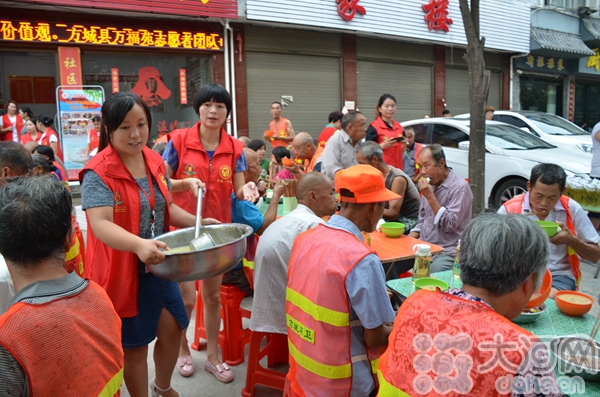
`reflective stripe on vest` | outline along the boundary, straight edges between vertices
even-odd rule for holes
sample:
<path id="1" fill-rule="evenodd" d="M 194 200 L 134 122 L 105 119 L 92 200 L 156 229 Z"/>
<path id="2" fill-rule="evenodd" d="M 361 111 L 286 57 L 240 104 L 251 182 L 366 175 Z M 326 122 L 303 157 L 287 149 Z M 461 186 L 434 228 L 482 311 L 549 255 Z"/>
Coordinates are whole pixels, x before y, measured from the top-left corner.
<path id="1" fill-rule="evenodd" d="M 119 391 L 123 381 L 123 367 L 106 385 L 98 396 L 99 397 L 111 397 L 117 394 L 118 390 Z"/>
<path id="2" fill-rule="evenodd" d="M 378 396 L 393 397 L 411 397 L 410 395 L 388 383 L 381 372 L 381 371 L 377 370 L 377 374 L 379 382 L 379 389 Z"/>
<path id="3" fill-rule="evenodd" d="M 349 325 L 349 314 L 329 309 L 311 302 L 309 299 L 288 287 L 286 294 L 286 300 L 293 304 L 315 319 L 317 321 L 323 322 L 336 327 L 344 327 Z"/>
<path id="4" fill-rule="evenodd" d="M 580 268 L 580 259 L 573 247 L 567 246 L 567 250 L 571 269 L 576 281 L 576 289 L 578 291 L 582 275 Z M 513 214 L 521 214 L 525 194 L 520 195 L 512 198 L 503 204 L 507 212 Z M 566 226 L 571 233 L 575 236 L 577 235 L 574 225 L 569 207 L 569 200 L 572 200 L 567 196 L 560 196 L 560 201 L 566 212 Z"/>
<path id="5" fill-rule="evenodd" d="M 243 267 L 245 267 L 254 270 L 254 261 L 250 261 L 243 257 L 242 262 Z"/>
<path id="6" fill-rule="evenodd" d="M 351 364 L 348 364 L 337 366 L 322 364 L 299 352 L 292 342 L 288 339 L 289 350 L 290 354 L 296 362 L 298 364 L 305 369 L 324 378 L 331 379 L 341 379 L 350 378 L 352 374 L 351 368 Z"/>

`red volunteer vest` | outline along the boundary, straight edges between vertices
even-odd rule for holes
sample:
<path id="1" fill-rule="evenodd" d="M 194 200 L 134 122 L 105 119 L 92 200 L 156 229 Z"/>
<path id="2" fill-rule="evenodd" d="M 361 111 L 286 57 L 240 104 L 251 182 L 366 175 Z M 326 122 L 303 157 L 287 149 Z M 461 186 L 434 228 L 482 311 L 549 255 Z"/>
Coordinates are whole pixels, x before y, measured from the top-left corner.
<path id="1" fill-rule="evenodd" d="M 198 178 L 206 184 L 206 192 L 203 198 L 202 218 L 211 217 L 225 223 L 231 223 L 231 194 L 234 190 L 233 182 L 236 160 L 242 155 L 244 146 L 241 142 L 229 136 L 225 130 L 221 129 L 220 141 L 211 161 L 202 145 L 199 132 L 200 122 L 191 128 L 176 130 L 170 133 L 170 139 L 179 156 L 179 165 L 177 170 L 173 170 L 173 179 Z M 175 204 L 192 214 L 196 213 L 197 200 L 192 191 L 173 193 L 172 197 Z"/>
<path id="2" fill-rule="evenodd" d="M 20 140 L 23 145 L 25 145 L 30 142 L 35 141 L 37 142 L 40 138 L 42 134 L 39 131 L 36 137 L 38 139 L 33 139 L 33 138 L 30 133 L 28 133 L 21 135 Z"/>
<path id="3" fill-rule="evenodd" d="M 119 395 L 123 377 L 124 356 L 121 346 L 121 322 L 105 292 L 96 283 L 91 283 L 77 295 L 60 298 L 44 304 L 32 304 L 20 302 L 12 305 L 4 315 L 0 317 L 0 345 L 4 346 L 19 363 L 27 375 L 31 396 L 99 396 L 106 397 Z"/>
<path id="4" fill-rule="evenodd" d="M 90 140 L 90 144 L 89 152 L 91 153 L 94 149 L 98 148 L 99 141 L 99 137 L 98 132 L 96 129 L 91 129 L 89 133 Z"/>
<path id="5" fill-rule="evenodd" d="M 287 378 L 290 387 L 286 391 L 286 396 L 349 396 L 352 384 L 352 358 L 350 348 L 351 329 L 349 321 L 350 308 L 345 283 L 346 277 L 358 262 L 374 251 L 350 233 L 322 225 L 315 228 L 303 233 L 296 238 L 289 263 L 287 292 L 286 297 L 286 320 L 288 328 L 288 341 L 290 356 L 290 368 Z M 343 254 L 332 255 L 331 244 L 334 240 L 338 246 L 344 247 Z"/>
<path id="6" fill-rule="evenodd" d="M 322 155 L 324 151 L 324 147 L 319 146 L 313 155 L 311 159 L 306 172 L 312 172 L 318 160 Z"/>
<path id="7" fill-rule="evenodd" d="M 287 125 L 288 119 L 282 117 L 275 126 L 275 120 L 272 120 L 269 125 L 269 130 L 273 132 L 280 137 L 288 137 L 287 130 Z M 281 146 L 287 147 L 291 144 L 285 141 L 268 138 L 273 148 Z"/>
<path id="8" fill-rule="evenodd" d="M 397 122 L 393 120 L 393 129 L 390 129 L 380 117 L 378 118 L 370 124 L 377 130 L 377 137 L 376 142 L 380 144 L 389 139 L 403 136 L 403 127 Z M 383 158 L 384 162 L 401 170 L 403 170 L 403 162 L 404 148 L 402 144 L 394 144 L 393 146 L 383 151 Z"/>
<path id="9" fill-rule="evenodd" d="M 434 380 L 438 376 L 438 387 L 456 386 L 470 388 L 469 390 L 460 390 L 461 395 L 482 396 L 511 395 L 499 393 L 496 388 L 496 381 L 509 374 L 514 375 L 525 355 L 521 356 L 521 352 L 526 353 L 532 345 L 520 344 L 519 335 L 535 338 L 531 333 L 512 323 L 481 302 L 468 301 L 445 293 L 420 290 L 410 295 L 398 312 L 389 341 L 388 348 L 379 360 L 378 371 L 380 385 L 379 396 L 388 397 L 458 395 L 450 390 L 433 390 Z M 450 350 L 443 350 L 453 357 L 444 359 L 453 366 L 445 372 L 435 367 L 433 358 L 444 346 L 451 346 Z M 480 348 L 488 344 L 495 345 L 495 337 L 499 334 L 504 344 L 515 343 L 524 350 L 510 350 L 503 348 L 502 352 Z M 445 383 L 439 379 L 440 372 L 449 378 Z M 478 366 L 492 364 L 484 371 L 478 371 Z M 472 365 L 468 364 L 462 354 L 472 358 Z M 510 365 L 500 365 L 503 358 Z M 436 337 L 439 342 L 443 337 L 446 343 L 436 343 Z M 497 354 L 503 355 L 496 360 L 492 358 Z M 512 387 L 512 379 L 508 384 L 502 387 Z M 420 351 L 415 349 L 421 345 Z M 461 338 L 456 337 L 463 334 Z"/>
<path id="10" fill-rule="evenodd" d="M 23 128 L 24 124 L 22 119 L 19 114 L 16 114 L 16 118 L 15 120 L 18 138 L 17 142 L 21 142 L 21 132 Z M 0 135 L 0 141 L 13 141 L 13 134 L 12 130 Z M 12 125 L 9 118 L 8 114 L 4 114 L 2 117 L 2 128 L 7 128 Z"/>
<path id="11" fill-rule="evenodd" d="M 580 268 L 580 259 L 576 252 L 570 247 L 568 247 L 568 255 L 571 268 L 576 280 L 576 288 L 578 291 L 582 274 Z M 503 205 L 508 213 L 517 214 L 521 214 L 525 194 L 516 196 L 504 203 Z M 571 213 L 569 209 L 569 200 L 572 200 L 567 196 L 562 195 L 560 199 L 563 206 L 566 210 L 566 226 L 573 235 L 577 235 L 573 222 Z"/>
<path id="12" fill-rule="evenodd" d="M 334 134 L 337 129 L 334 127 L 332 127 L 326 126 L 321 133 L 318 138 L 318 146 L 323 148 L 325 147 L 327 142 Z"/>
<path id="13" fill-rule="evenodd" d="M 50 141 L 51 136 L 55 136 L 57 140 L 57 153 L 55 153 L 64 163 L 64 160 L 61 147 L 61 143 L 59 138 L 56 132 L 50 127 L 48 127 L 45 133 L 44 133 L 40 144 L 46 146 L 51 146 Z"/>
<path id="14" fill-rule="evenodd" d="M 105 244 L 95 237 L 90 226 L 88 233 L 86 256 L 88 266 L 86 270 L 88 277 L 96 282 L 105 289 L 120 317 L 127 318 L 137 316 L 138 266 L 138 257 L 134 253 L 115 250 Z M 138 185 L 129 177 L 117 152 L 109 145 L 89 161 L 79 175 L 79 181 L 82 182 L 85 170 L 91 169 L 97 173 L 103 181 L 114 194 L 113 222 L 133 234 L 139 235 L 140 213 L 140 202 Z M 159 154 L 144 146 L 143 154 L 152 175 L 160 188 L 160 193 L 168 200 L 168 189 L 165 177 L 166 173 L 165 165 Z M 169 205 L 165 209 L 164 232 L 168 231 L 169 223 Z M 86 215 L 89 225 L 89 219 Z"/>

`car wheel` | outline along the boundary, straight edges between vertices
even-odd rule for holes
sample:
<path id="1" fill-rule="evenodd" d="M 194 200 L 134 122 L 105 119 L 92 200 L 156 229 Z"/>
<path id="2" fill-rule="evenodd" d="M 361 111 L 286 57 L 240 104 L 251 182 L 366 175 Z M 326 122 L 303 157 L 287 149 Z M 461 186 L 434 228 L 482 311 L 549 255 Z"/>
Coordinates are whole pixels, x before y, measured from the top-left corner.
<path id="1" fill-rule="evenodd" d="M 526 180 L 520 179 L 514 178 L 516 179 L 511 179 L 504 182 L 496 189 L 496 193 L 493 200 L 493 206 L 497 209 L 507 201 L 516 196 L 525 193 L 527 190 Z"/>

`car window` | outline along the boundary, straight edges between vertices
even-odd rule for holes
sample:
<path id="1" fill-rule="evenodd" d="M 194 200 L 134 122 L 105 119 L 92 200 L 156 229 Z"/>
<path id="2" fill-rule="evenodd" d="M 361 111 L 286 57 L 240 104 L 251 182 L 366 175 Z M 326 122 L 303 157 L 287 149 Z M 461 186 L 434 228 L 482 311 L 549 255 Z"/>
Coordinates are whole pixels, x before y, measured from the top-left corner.
<path id="1" fill-rule="evenodd" d="M 413 129 L 415 133 L 415 141 L 419 143 L 426 144 L 432 143 L 428 140 L 427 133 L 428 125 L 422 124 L 416 124 L 407 127 L 405 128 L 409 128 L 409 127 Z"/>
<path id="2" fill-rule="evenodd" d="M 543 131 L 551 135 L 590 135 L 590 133 L 582 129 L 576 125 L 558 116 L 550 114 L 533 114 L 525 116 Z"/>
<path id="3" fill-rule="evenodd" d="M 486 140 L 492 144 L 502 149 L 509 150 L 524 150 L 537 149 L 554 148 L 556 147 L 518 128 L 510 125 L 487 125 L 486 132 Z"/>
<path id="4" fill-rule="evenodd" d="M 498 114 L 497 119 L 495 115 L 494 120 L 495 120 L 509 124 L 510 124 L 519 128 L 525 128 L 529 131 L 531 131 L 530 127 L 525 122 L 518 118 L 510 115 L 499 115 Z"/>
<path id="5" fill-rule="evenodd" d="M 441 145 L 445 147 L 449 147 L 458 148 L 458 143 L 464 141 L 469 141 L 469 136 L 464 132 L 454 127 L 442 124 L 434 124 L 433 131 L 432 139 L 432 143 L 436 143 Z"/>

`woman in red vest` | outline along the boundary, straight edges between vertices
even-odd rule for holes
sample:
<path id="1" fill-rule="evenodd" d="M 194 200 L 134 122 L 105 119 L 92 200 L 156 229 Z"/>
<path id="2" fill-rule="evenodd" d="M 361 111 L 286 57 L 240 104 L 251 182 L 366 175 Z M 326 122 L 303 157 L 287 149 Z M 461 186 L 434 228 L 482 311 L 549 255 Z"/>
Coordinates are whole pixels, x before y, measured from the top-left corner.
<path id="1" fill-rule="evenodd" d="M 101 128 L 101 118 L 98 116 L 93 116 L 92 120 L 94 128 L 89 131 L 86 149 L 84 162 L 86 163 L 97 153 L 99 136 L 99 132 Z"/>
<path id="2" fill-rule="evenodd" d="M 202 218 L 209 217 L 224 223 L 231 223 L 231 207 L 232 193 L 240 200 L 255 201 L 258 197 L 258 190 L 254 182 L 245 183 L 244 173 L 247 167 L 243 151 L 244 145 L 229 135 L 222 127 L 232 108 L 232 101 L 230 95 L 223 86 L 216 84 L 209 84 L 202 87 L 194 97 L 193 105 L 201 120 L 191 128 L 176 130 L 170 133 L 170 140 L 163 154 L 173 185 L 173 201 L 190 213 L 195 215 L 197 202 L 194 192 L 200 187 L 205 187 L 202 210 Z M 212 373 L 222 382 L 232 382 L 233 374 L 227 365 L 219 360 L 217 346 L 220 323 L 220 290 L 222 275 L 202 280 L 202 297 L 204 304 L 204 315 L 207 338 L 207 358 L 204 365 L 205 370 Z M 182 376 L 190 376 L 194 371 L 187 340 L 184 333 L 182 338 L 178 368 Z M 195 282 L 179 283 L 189 317 L 195 302 Z"/>
<path id="3" fill-rule="evenodd" d="M 82 205 L 88 220 L 87 275 L 105 289 L 122 321 L 122 344 L 125 355 L 124 381 L 131 396 L 147 396 L 148 386 L 147 356 L 149 343 L 157 338 L 154 350 L 155 378 L 150 384 L 152 396 L 178 396 L 170 387 L 172 374 L 176 363 L 182 331 L 189 323 L 177 283 L 157 278 L 146 267 L 161 263 L 165 256 L 161 250 L 168 249 L 167 245 L 151 238 L 169 230 L 169 226 L 188 227 L 195 225 L 195 217 L 173 204 L 169 193 L 170 183 L 162 158 L 146 146 L 150 134 L 151 115 L 147 104 L 132 92 L 120 92 L 109 96 L 102 108 L 102 123 L 98 154 L 92 158 L 80 174 Z"/>
<path id="4" fill-rule="evenodd" d="M 397 108 L 395 98 L 390 94 L 384 94 L 379 99 L 375 112 L 376 120 L 371 123 L 366 133 L 366 140 L 378 142 L 383 150 L 383 158 L 385 163 L 403 171 L 403 156 L 404 152 L 402 142 L 404 138 L 402 126 L 397 122 L 393 120 Z"/>
<path id="5" fill-rule="evenodd" d="M 20 137 L 24 124 L 23 120 L 17 113 L 18 109 L 18 105 L 13 100 L 7 100 L 6 105 L 7 113 L 2 116 L 1 121 L 2 121 L 0 129 L 0 141 L 11 141 L 20 142 Z"/>
<path id="6" fill-rule="evenodd" d="M 24 146 L 29 142 L 40 142 L 42 135 L 38 129 L 36 123 L 37 125 L 37 119 L 33 117 L 26 121 L 25 125 L 26 127 L 27 133 L 21 136 L 21 142 Z"/>
<path id="7" fill-rule="evenodd" d="M 43 114 L 38 117 L 37 124 L 38 129 L 42 132 L 42 136 L 40 144 L 43 145 L 52 147 L 56 155 L 63 161 L 64 160 L 59 140 L 58 135 L 51 127 L 55 121 L 53 119 L 46 115 Z"/>

